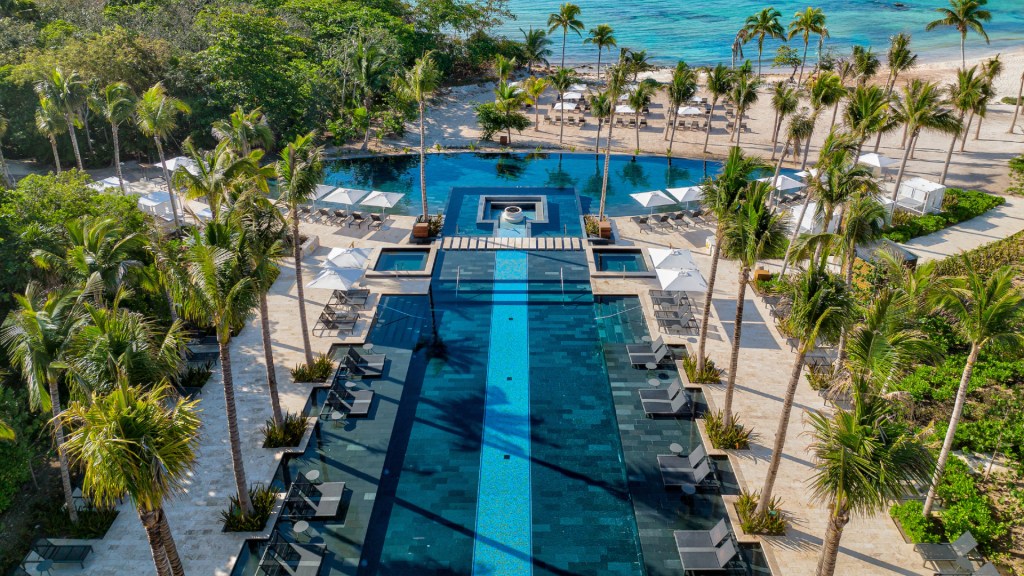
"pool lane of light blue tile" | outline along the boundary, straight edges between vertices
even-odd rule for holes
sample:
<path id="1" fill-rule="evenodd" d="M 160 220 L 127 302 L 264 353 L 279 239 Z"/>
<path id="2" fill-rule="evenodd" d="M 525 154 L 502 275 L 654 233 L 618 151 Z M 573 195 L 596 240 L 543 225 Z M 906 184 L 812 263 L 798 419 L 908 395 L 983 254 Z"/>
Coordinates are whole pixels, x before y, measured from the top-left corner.
<path id="1" fill-rule="evenodd" d="M 516 576 L 532 574 L 531 540 L 531 489 L 528 300 L 528 253 L 517 251 L 499 251 L 496 255 L 486 385 L 473 566 L 473 576 L 493 575 Z"/>

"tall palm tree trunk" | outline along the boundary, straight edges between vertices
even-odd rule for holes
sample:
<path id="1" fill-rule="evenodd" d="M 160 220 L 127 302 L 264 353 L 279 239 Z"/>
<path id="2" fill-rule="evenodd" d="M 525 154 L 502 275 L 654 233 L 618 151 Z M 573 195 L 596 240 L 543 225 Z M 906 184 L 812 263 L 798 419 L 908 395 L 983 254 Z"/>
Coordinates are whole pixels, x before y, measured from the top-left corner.
<path id="1" fill-rule="evenodd" d="M 1021 101 L 1024 96 L 1024 74 L 1022 74 L 1017 98 L 1014 107 L 1014 113 L 1007 133 L 1012 134 L 1016 125 L 1021 105 Z"/>
<path id="2" fill-rule="evenodd" d="M 802 82 L 802 77 L 804 72 L 806 60 L 808 49 L 809 41 L 805 41 L 805 48 L 803 53 L 803 57 L 802 57 L 800 70 L 797 83 L 798 87 Z"/>
<path id="3" fill-rule="evenodd" d="M 724 424 L 726 431 L 732 426 L 732 408 L 737 369 L 739 356 L 744 308 L 745 292 L 749 277 L 749 268 L 742 265 L 739 275 L 739 289 L 736 301 L 736 313 L 734 333 L 732 347 L 724 405 Z"/>
<path id="4" fill-rule="evenodd" d="M 599 83 L 601 78 L 601 58 L 603 49 L 599 46 L 599 52 L 597 62 L 597 66 L 596 77 Z M 1021 78 L 1024 80 L 1024 77 Z"/>
<path id="5" fill-rule="evenodd" d="M 90 153 L 93 157 L 95 154 L 89 121 L 88 118 L 88 109 L 86 106 L 82 115 L 83 125 L 84 126 L 87 144 Z"/>
<path id="6" fill-rule="evenodd" d="M 636 147 L 636 152 L 639 153 L 640 151 L 639 124 L 640 116 L 639 110 L 635 116 L 635 125 Z"/>
<path id="7" fill-rule="evenodd" d="M 764 515 L 767 511 L 772 495 L 785 444 L 792 407 L 797 387 L 801 378 L 806 352 L 804 348 L 804 343 L 801 342 L 792 370 L 780 417 L 771 459 L 764 485 L 760 493 L 758 505 L 754 513 L 757 517 Z"/>
<path id="8" fill-rule="evenodd" d="M 563 142 L 564 126 L 565 122 L 564 118 L 565 112 L 563 96 L 563 93 L 559 92 L 560 115 L 560 119 L 559 126 L 560 124 L 559 139 L 559 145 L 562 146 Z M 510 137 L 508 141 L 511 141 Z"/>
<path id="9" fill-rule="evenodd" d="M 111 123 L 112 135 L 112 141 L 115 170 L 116 175 L 119 181 L 119 186 L 123 195 L 127 193 L 127 192 L 124 182 L 120 160 L 119 143 L 119 127 L 117 123 L 113 122 Z"/>
<path id="10" fill-rule="evenodd" d="M 723 235 L 721 223 L 720 220 L 716 227 L 715 242 L 712 254 L 712 260 L 710 273 L 707 279 L 707 290 L 702 315 L 699 335 L 697 365 L 697 373 L 703 372 L 705 365 L 705 353 L 707 334 L 718 264 L 720 257 L 720 247 Z"/>
<path id="11" fill-rule="evenodd" d="M 784 276 L 787 270 L 790 260 L 792 254 L 792 250 L 800 231 L 800 227 L 806 214 L 811 198 L 811 194 L 806 194 L 802 207 L 790 238 L 780 275 Z"/>
<path id="12" fill-rule="evenodd" d="M 945 184 L 945 182 L 951 162 L 951 158 L 953 154 L 956 143 L 959 135 L 958 134 L 954 134 L 948 151 L 945 160 L 944 167 L 942 173 L 940 177 L 940 184 Z"/>
<path id="13" fill-rule="evenodd" d="M 10 188 L 14 188 L 15 184 L 14 180 L 10 173 L 7 163 L 2 151 L 2 147 L 0 147 L 0 177 L 2 177 L 5 184 Z"/>
<path id="14" fill-rule="evenodd" d="M 614 108 L 609 115 L 608 128 L 608 134 L 606 138 L 606 145 L 602 181 L 602 190 L 599 209 L 599 221 L 604 221 L 605 217 L 605 213 L 607 190 L 610 162 L 610 154 L 612 142 L 612 138 L 614 115 Z"/>
<path id="15" fill-rule="evenodd" d="M 54 428 L 55 440 L 58 456 L 62 486 L 70 520 L 74 523 L 78 523 L 78 513 L 74 503 L 67 456 L 65 446 L 64 428 L 59 418 L 62 411 L 59 387 L 56 376 L 50 376 L 48 384 Z"/>
<path id="16" fill-rule="evenodd" d="M 561 63 L 560 67 L 564 69 L 565 57 L 566 44 L 567 32 L 567 28 L 563 28 L 563 41 L 561 59 Z"/>
<path id="17" fill-rule="evenodd" d="M 678 122 L 678 114 L 676 113 L 672 123 L 668 149 L 668 155 L 671 156 L 676 134 Z"/>
<path id="18" fill-rule="evenodd" d="M 772 142 L 773 146 L 771 159 L 774 160 L 776 151 L 778 134 L 779 134 L 781 122 L 779 110 L 775 110 L 775 117 L 773 121 L 773 125 Z"/>
<path id="19" fill-rule="evenodd" d="M 923 515 L 927 517 L 931 512 L 935 500 L 937 487 L 942 478 L 951 450 L 957 427 L 961 418 L 970 379 L 981 349 L 977 343 L 972 343 L 971 350 L 965 365 L 955 401 L 949 424 L 936 465 L 936 467 L 923 509 Z"/>
<path id="20" fill-rule="evenodd" d="M 971 111 L 968 122 L 963 131 L 961 135 L 962 136 L 959 151 L 964 153 L 967 137 L 969 132 L 975 116 L 975 112 Z"/>
<path id="21" fill-rule="evenodd" d="M 56 173 L 59 174 L 63 171 L 62 170 L 58 149 L 56 140 L 54 136 L 50 134 L 49 138 L 55 162 Z"/>
<path id="22" fill-rule="evenodd" d="M 159 518 L 159 527 L 161 542 L 166 555 L 169 566 L 173 576 L 184 576 L 185 573 L 170 528 L 165 510 L 161 507 L 156 510 Z"/>
<path id="23" fill-rule="evenodd" d="M 69 130 L 69 134 L 76 160 L 77 167 L 80 171 L 84 170 L 83 164 L 77 140 L 76 131 L 70 114 L 65 114 L 65 118 Z"/>
<path id="24" fill-rule="evenodd" d="M 834 509 L 830 514 L 826 533 L 818 563 L 816 572 L 816 576 L 833 576 L 835 572 L 840 543 L 843 531 L 850 518 L 848 512 L 844 511 L 837 514 Z"/>
<path id="25" fill-rule="evenodd" d="M 713 98 L 711 108 L 708 114 L 708 118 L 706 132 L 705 140 L 703 149 L 703 153 L 706 154 L 707 152 L 711 129 L 712 129 L 712 122 L 714 114 L 715 107 L 717 102 L 717 98 Z"/>
<path id="26" fill-rule="evenodd" d="M 176 199 L 174 191 L 172 187 L 170 175 L 166 167 L 166 161 L 162 145 L 161 140 L 158 136 L 154 138 L 157 149 L 166 186 L 169 196 L 174 223 L 176 229 L 180 229 L 180 222 L 178 216 L 178 212 Z"/>
<path id="27" fill-rule="evenodd" d="M 741 131 L 742 133 L 741 127 L 743 119 L 744 113 L 743 107 L 738 110 L 737 118 L 735 126 L 736 146 L 740 148 Z"/>
<path id="28" fill-rule="evenodd" d="M 314 362 L 311 349 L 304 296 L 304 286 L 302 268 L 302 259 L 301 244 L 298 221 L 297 207 L 293 204 L 291 217 L 292 223 L 292 243 L 296 280 L 297 295 L 299 310 L 300 329 L 302 334 L 303 345 L 306 364 L 310 365 Z M 424 178 L 421 171 L 421 186 Z M 423 160 L 421 155 L 421 170 L 423 166 Z"/>
<path id="29" fill-rule="evenodd" d="M 598 117 L 597 133 L 595 137 L 595 151 L 596 153 L 600 151 L 600 140 L 602 128 L 602 119 Z"/>
<path id="30" fill-rule="evenodd" d="M 232 368 L 229 345 L 225 341 L 227 335 L 218 334 L 220 357 L 225 398 L 225 407 L 228 424 L 229 439 L 233 472 L 237 495 L 240 508 L 243 515 L 248 516 L 253 515 L 254 509 L 248 491 L 248 485 L 241 453 L 240 438 L 238 429 L 236 409 L 234 394 Z"/>
<path id="31" fill-rule="evenodd" d="M 266 292 L 260 286 L 259 303 L 263 350 L 266 366 L 268 388 L 271 399 L 273 418 L 275 424 L 279 426 L 283 424 L 283 420 L 278 390 L 270 329 L 267 296 Z"/>
<path id="32" fill-rule="evenodd" d="M 840 109 L 841 102 L 837 102 L 834 107 L 833 114 L 831 120 L 829 129 L 829 133 L 831 133 L 835 126 L 837 118 L 839 107 Z"/>
<path id="33" fill-rule="evenodd" d="M 146 534 L 148 542 L 150 546 L 153 559 L 156 570 L 157 576 L 171 576 L 171 571 L 166 553 L 161 537 L 159 522 L 155 511 L 145 511 L 140 508 L 136 510 Z"/>
<path id="34" fill-rule="evenodd" d="M 817 117 L 817 111 L 815 111 L 811 118 L 812 127 L 811 131 L 808 135 L 805 144 L 804 142 L 803 161 L 801 167 L 801 171 L 805 170 L 808 162 L 810 145 L 811 141 L 813 138 L 813 132 L 816 125 Z"/>
<path id="35" fill-rule="evenodd" d="M 425 168 L 425 129 L 424 125 L 425 107 L 422 99 L 419 104 L 419 134 L 420 142 L 419 149 L 420 163 L 419 170 L 421 194 L 422 213 L 424 222 L 428 222 L 428 213 Z"/>
<path id="36" fill-rule="evenodd" d="M 910 143 L 911 145 L 906 146 L 904 152 L 898 172 L 894 183 L 894 187 L 891 198 L 892 204 L 892 211 L 894 211 L 896 207 L 896 202 L 898 195 L 900 186 L 903 178 L 913 142 L 913 136 Z"/>
<path id="37" fill-rule="evenodd" d="M 366 119 L 367 125 L 364 134 L 364 138 L 363 142 L 361 146 L 361 151 L 367 151 L 370 138 L 371 124 L 372 126 L 370 111 L 371 100 L 365 99 L 363 103 L 364 107 L 366 111 Z"/>
<path id="38" fill-rule="evenodd" d="M 535 117 L 534 128 L 534 132 L 539 131 L 539 102 L 534 102 Z"/>

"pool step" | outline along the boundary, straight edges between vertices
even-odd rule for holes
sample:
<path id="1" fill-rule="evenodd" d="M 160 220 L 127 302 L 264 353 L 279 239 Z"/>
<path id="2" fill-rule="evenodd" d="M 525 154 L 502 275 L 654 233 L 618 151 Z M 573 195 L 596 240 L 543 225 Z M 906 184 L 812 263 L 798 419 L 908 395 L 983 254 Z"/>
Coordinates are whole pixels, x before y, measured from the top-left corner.
<path id="1" fill-rule="evenodd" d="M 547 237 L 525 238 L 448 236 L 442 239 L 441 248 L 445 250 L 500 250 L 505 249 L 539 251 L 543 250 L 576 251 L 583 250 L 585 245 L 584 240 L 580 238 L 568 237 Z"/>

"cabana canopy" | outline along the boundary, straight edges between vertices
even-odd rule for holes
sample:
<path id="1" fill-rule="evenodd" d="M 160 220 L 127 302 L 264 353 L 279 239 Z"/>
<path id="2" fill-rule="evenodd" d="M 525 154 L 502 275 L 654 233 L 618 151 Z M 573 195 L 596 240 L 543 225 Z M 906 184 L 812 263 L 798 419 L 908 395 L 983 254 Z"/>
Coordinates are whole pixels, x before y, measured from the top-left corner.
<path id="1" fill-rule="evenodd" d="M 325 260 L 321 265 L 322 268 L 364 268 L 370 258 L 371 250 L 364 248 L 344 248 L 334 247 L 330 252 Z"/>
<path id="2" fill-rule="evenodd" d="M 331 266 L 322 269 L 320 273 L 314 280 L 307 284 L 307 287 L 312 288 L 339 290 L 348 290 L 363 277 L 364 270 L 360 268 L 339 268 Z"/>
<path id="3" fill-rule="evenodd" d="M 897 198 L 897 206 L 904 210 L 920 214 L 941 212 L 946 186 L 918 177 L 914 177 L 902 182 Z"/>
<path id="4" fill-rule="evenodd" d="M 675 204 L 675 201 L 664 193 L 659 190 L 655 191 L 631 194 L 630 196 L 644 207 L 652 209 L 656 207 Z"/>
<path id="5" fill-rule="evenodd" d="M 676 199 L 677 202 L 682 203 L 695 202 L 701 200 L 703 193 L 703 187 L 699 186 L 688 186 L 690 187 L 670 188 L 666 189 L 667 193 Z"/>
<path id="6" fill-rule="evenodd" d="M 369 191 L 346 188 L 333 188 L 331 192 L 319 199 L 326 202 L 349 205 L 355 205 L 363 198 L 369 194 Z"/>

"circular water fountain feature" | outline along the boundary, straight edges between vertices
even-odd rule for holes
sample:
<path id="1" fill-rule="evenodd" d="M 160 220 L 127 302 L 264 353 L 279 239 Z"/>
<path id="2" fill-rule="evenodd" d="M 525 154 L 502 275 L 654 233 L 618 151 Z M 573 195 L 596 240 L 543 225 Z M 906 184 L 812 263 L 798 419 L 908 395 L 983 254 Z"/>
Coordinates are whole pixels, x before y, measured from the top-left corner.
<path id="1" fill-rule="evenodd" d="M 522 209 L 518 206 L 507 206 L 502 213 L 502 219 L 511 223 L 519 223 L 525 218 Z"/>

